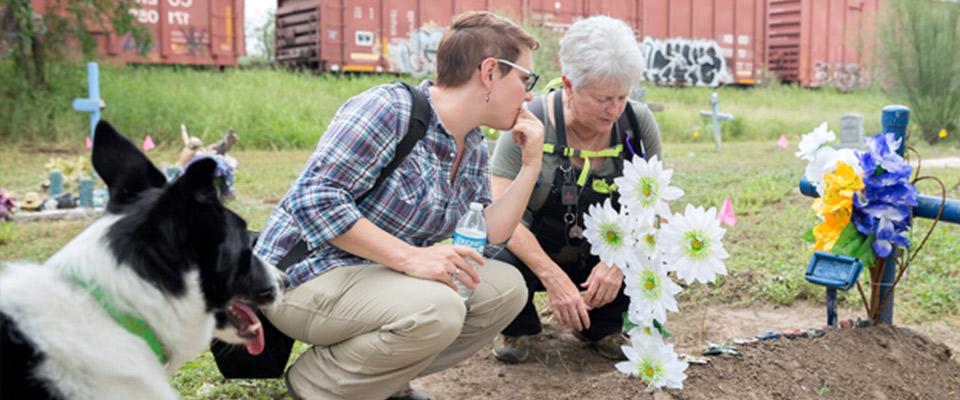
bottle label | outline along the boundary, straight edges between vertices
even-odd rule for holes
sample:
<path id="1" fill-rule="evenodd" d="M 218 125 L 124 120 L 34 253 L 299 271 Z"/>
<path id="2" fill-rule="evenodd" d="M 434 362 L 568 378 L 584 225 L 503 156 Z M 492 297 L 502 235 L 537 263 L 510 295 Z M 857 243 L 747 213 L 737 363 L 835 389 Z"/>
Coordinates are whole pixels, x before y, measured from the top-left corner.
<path id="1" fill-rule="evenodd" d="M 474 248 L 478 252 L 482 254 L 484 247 L 486 243 L 486 238 L 481 237 L 479 238 L 466 236 L 459 233 L 454 233 L 453 244 L 455 245 L 466 246 Z"/>

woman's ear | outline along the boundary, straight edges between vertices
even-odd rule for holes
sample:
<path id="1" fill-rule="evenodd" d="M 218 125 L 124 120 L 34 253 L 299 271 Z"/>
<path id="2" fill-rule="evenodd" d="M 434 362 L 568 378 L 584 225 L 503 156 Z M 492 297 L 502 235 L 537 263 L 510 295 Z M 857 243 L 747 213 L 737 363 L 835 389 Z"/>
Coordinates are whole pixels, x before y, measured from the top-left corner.
<path id="1" fill-rule="evenodd" d="M 490 88 L 492 85 L 494 80 L 495 72 L 497 69 L 497 62 L 494 58 L 488 57 L 481 62 L 480 69 L 480 76 L 482 84 L 487 88 Z"/>
<path id="2" fill-rule="evenodd" d="M 570 99 L 573 95 L 573 90 L 571 81 L 565 76 L 567 75 L 562 75 L 561 77 L 564 94 Z"/>

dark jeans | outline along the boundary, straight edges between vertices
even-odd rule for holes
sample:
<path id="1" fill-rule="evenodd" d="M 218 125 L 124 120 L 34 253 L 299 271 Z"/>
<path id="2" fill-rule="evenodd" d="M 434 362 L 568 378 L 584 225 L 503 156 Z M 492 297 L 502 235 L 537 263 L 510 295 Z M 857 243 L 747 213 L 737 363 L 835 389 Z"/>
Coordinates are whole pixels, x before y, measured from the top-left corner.
<path id="1" fill-rule="evenodd" d="M 542 326 L 533 303 L 534 292 L 546 290 L 537 276 L 520 260 L 507 249 L 504 249 L 494 258 L 512 265 L 518 269 L 524 277 L 528 291 L 528 297 L 525 306 L 516 318 L 503 330 L 502 334 L 509 336 L 535 335 L 542 331 Z M 614 333 L 621 331 L 623 323 L 622 314 L 628 309 L 629 299 L 624 293 L 624 288 L 622 285 L 620 291 L 613 301 L 601 307 L 588 311 L 591 324 L 590 328 L 580 332 L 591 340 L 595 341 Z M 557 263 L 579 289 L 579 285 L 586 281 L 599 259 L 591 256 L 587 262 Z"/>

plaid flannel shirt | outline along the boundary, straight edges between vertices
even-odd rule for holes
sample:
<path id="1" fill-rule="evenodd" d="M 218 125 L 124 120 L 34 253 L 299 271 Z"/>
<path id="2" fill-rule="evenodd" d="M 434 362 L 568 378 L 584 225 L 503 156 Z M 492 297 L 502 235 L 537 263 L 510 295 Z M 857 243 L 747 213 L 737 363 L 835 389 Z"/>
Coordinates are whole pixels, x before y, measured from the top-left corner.
<path id="1" fill-rule="evenodd" d="M 488 167 L 487 145 L 480 130 L 476 128 L 467 134 L 460 166 L 455 181 L 450 183 L 456 145 L 453 136 L 447 132 L 437 116 L 431 98 L 432 118 L 425 135 L 393 173 L 358 206 L 354 201 L 371 189 L 381 170 L 394 157 L 397 145 L 406 133 L 412 109 L 412 97 L 401 84 L 387 84 L 372 88 L 349 100 L 338 110 L 304 169 L 267 221 L 254 250 L 255 254 L 276 265 L 299 240 L 305 240 L 310 250 L 306 259 L 289 267 L 286 271 L 292 286 L 297 286 L 332 268 L 370 262 L 331 245 L 329 240 L 346 232 L 361 218 L 365 218 L 387 232 L 415 246 L 428 246 L 451 237 L 461 215 L 467 211 L 470 202 L 488 204 L 492 201 Z M 418 88 L 428 96 L 432 82 L 426 81 Z"/>

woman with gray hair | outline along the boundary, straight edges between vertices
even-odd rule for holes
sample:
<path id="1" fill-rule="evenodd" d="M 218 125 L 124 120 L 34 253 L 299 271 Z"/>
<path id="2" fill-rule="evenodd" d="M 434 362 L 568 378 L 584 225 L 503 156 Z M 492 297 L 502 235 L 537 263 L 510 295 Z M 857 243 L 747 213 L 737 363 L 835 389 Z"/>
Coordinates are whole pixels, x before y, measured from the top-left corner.
<path id="1" fill-rule="evenodd" d="M 624 160 L 637 156 L 647 159 L 660 154 L 660 132 L 652 114 L 644 104 L 627 99 L 631 89 L 640 80 L 643 66 L 643 57 L 632 29 L 619 19 L 596 15 L 573 24 L 560 42 L 560 59 L 562 66 L 562 89 L 539 95 L 525 105 L 545 124 L 544 153 L 540 178 L 528 202 L 522 225 L 517 226 L 507 247 L 497 258 L 517 267 L 525 278 L 529 294 L 525 308 L 495 341 L 493 352 L 497 359 L 509 363 L 523 362 L 529 354 L 529 338 L 543 330 L 532 302 L 534 292 L 546 289 L 554 316 L 563 325 L 575 329 L 575 336 L 591 344 L 603 357 L 622 359 L 620 347 L 626 340 L 621 332 L 622 318 L 629 302 L 622 289 L 623 276 L 619 269 L 606 265 L 590 253 L 589 244 L 583 237 L 583 215 L 590 205 L 600 203 L 609 198 L 618 209 L 618 195 L 611 187 L 614 178 L 621 176 Z M 511 133 L 504 133 L 497 144 L 491 165 L 493 193 L 495 197 L 505 192 L 522 166 L 522 149 L 513 142 Z"/>

